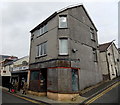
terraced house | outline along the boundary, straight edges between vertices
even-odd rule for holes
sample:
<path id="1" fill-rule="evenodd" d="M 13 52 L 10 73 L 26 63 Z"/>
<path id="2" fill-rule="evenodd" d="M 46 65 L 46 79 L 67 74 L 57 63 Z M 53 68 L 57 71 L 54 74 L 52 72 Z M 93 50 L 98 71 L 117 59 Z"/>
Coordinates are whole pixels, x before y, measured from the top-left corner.
<path id="1" fill-rule="evenodd" d="M 104 81 L 105 80 L 110 79 L 111 80 L 119 76 L 120 76 L 120 67 L 119 54 L 118 49 L 114 43 L 113 41 L 110 42 L 102 44 L 99 46 L 100 52 L 100 59 L 102 71 Z"/>
<path id="2" fill-rule="evenodd" d="M 43 95 L 47 95 L 47 97 L 53 99 L 58 100 L 69 99 L 79 94 L 80 90 L 84 89 L 84 88 L 95 84 L 101 81 L 102 81 L 102 75 L 101 71 L 99 67 L 99 54 L 98 47 L 97 30 L 93 22 L 89 16 L 83 5 L 74 5 L 76 6 L 71 6 L 63 9 L 54 13 L 33 29 L 30 31 L 31 33 L 30 58 L 30 80 L 29 89 L 33 92 L 37 94 L 38 93 Z"/>

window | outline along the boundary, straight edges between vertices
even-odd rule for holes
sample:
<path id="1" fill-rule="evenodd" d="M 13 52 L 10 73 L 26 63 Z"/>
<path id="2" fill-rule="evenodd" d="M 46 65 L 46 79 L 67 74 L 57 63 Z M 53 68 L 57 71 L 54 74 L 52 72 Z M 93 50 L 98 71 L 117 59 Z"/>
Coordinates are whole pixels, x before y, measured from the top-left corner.
<path id="1" fill-rule="evenodd" d="M 44 27 L 44 32 L 47 32 L 47 23 Z"/>
<path id="2" fill-rule="evenodd" d="M 35 36 L 39 36 L 40 35 L 39 30 L 35 30 L 34 33 Z"/>
<path id="3" fill-rule="evenodd" d="M 59 16 L 59 28 L 67 28 L 67 16 L 65 15 L 63 16 Z"/>
<path id="4" fill-rule="evenodd" d="M 95 41 L 95 38 L 94 31 L 91 27 L 90 30 L 90 32 L 91 40 Z"/>
<path id="5" fill-rule="evenodd" d="M 59 39 L 59 54 L 62 55 L 68 55 L 68 39 L 67 38 L 65 39 Z"/>
<path id="6" fill-rule="evenodd" d="M 40 35 L 41 35 L 48 31 L 47 26 L 47 24 L 46 24 L 40 28 L 39 31 Z"/>
<path id="7" fill-rule="evenodd" d="M 37 52 L 36 50 L 37 54 L 36 52 L 37 56 L 42 56 L 46 55 L 46 44 L 48 42 L 46 42 L 44 43 L 43 43 L 37 46 Z"/>
<path id="8" fill-rule="evenodd" d="M 93 50 L 94 62 L 97 62 L 97 51 L 94 47 Z"/>
<path id="9" fill-rule="evenodd" d="M 37 71 L 33 71 L 35 72 L 31 72 L 31 80 L 39 80 L 39 74 L 41 74 Z"/>

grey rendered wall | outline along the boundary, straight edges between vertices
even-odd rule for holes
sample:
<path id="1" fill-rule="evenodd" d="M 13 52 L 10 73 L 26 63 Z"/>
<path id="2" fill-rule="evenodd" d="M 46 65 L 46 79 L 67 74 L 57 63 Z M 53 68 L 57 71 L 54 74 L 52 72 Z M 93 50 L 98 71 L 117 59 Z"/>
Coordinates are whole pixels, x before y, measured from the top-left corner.
<path id="1" fill-rule="evenodd" d="M 99 64 L 99 59 L 98 60 L 98 62 L 94 62 L 93 51 L 92 47 L 97 49 L 97 45 L 98 47 L 97 33 L 89 19 L 85 13 L 82 7 L 77 7 L 79 8 L 74 8 L 70 10 L 69 11 L 69 20 L 70 36 L 69 45 L 70 43 L 70 58 L 75 59 L 80 59 L 80 61 L 79 65 L 80 69 L 79 80 L 80 90 L 85 88 L 86 87 L 90 86 L 99 82 L 102 80 L 102 75 L 101 71 L 98 66 Z M 92 41 L 90 37 L 90 28 L 91 26 L 94 30 L 94 31 L 96 42 Z M 71 50 L 73 49 L 77 49 L 78 51 L 75 53 L 74 54 Z M 98 50 L 97 50 L 98 54 L 97 53 L 98 58 L 99 58 L 99 53 Z"/>
<path id="2" fill-rule="evenodd" d="M 109 74 L 108 69 L 107 61 L 106 56 L 106 52 L 101 52 L 100 55 L 100 61 L 102 72 L 103 75 L 105 75 Z"/>
<path id="3" fill-rule="evenodd" d="M 48 22 L 48 32 L 37 38 L 37 37 L 35 34 L 33 40 L 31 41 L 30 54 L 30 63 L 33 63 L 47 60 L 52 58 L 53 59 L 57 57 L 57 51 L 58 53 L 57 48 L 57 28 L 58 30 L 57 23 L 57 17 L 54 18 Z M 46 41 L 47 41 L 47 56 L 38 58 L 36 58 L 36 46 Z"/>

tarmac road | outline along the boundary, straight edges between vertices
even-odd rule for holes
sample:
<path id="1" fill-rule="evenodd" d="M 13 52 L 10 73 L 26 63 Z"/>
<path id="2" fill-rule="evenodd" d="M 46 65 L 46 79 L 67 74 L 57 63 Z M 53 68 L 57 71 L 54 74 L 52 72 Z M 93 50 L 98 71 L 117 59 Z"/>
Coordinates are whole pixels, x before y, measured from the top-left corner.
<path id="1" fill-rule="evenodd" d="M 88 100 L 87 103 L 87 105 L 120 105 L 120 82 L 108 88 L 102 92 Z"/>
<path id="2" fill-rule="evenodd" d="M 39 105 L 37 104 L 36 104 L 30 101 L 26 100 L 21 97 L 15 95 L 6 91 L 2 91 L 2 105 L 25 105 L 23 104 L 28 105 Z"/>

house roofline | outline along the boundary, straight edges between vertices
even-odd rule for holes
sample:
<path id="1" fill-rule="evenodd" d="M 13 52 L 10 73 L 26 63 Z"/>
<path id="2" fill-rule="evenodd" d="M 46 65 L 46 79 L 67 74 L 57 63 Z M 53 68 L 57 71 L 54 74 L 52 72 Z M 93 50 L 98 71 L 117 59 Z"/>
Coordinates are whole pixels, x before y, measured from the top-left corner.
<path id="1" fill-rule="evenodd" d="M 114 44 L 115 47 L 118 51 L 118 49 L 115 44 L 114 41 L 113 39 L 113 41 L 101 44 L 98 46 L 106 45 L 104 44 L 110 43 L 110 45 L 103 51 L 99 51 L 101 52 L 105 52 L 109 49 L 112 44 Z"/>
<path id="2" fill-rule="evenodd" d="M 49 21 L 53 18 L 58 14 L 69 9 L 70 9 L 82 6 L 86 14 L 94 27 L 96 31 L 98 31 L 95 25 L 90 17 L 88 13 L 83 5 L 84 4 L 79 4 L 75 5 L 71 5 L 62 9 L 59 10 L 55 12 L 51 15 L 38 25 L 30 31 L 31 33 L 35 31 L 37 29 L 38 29 L 43 25 Z"/>

